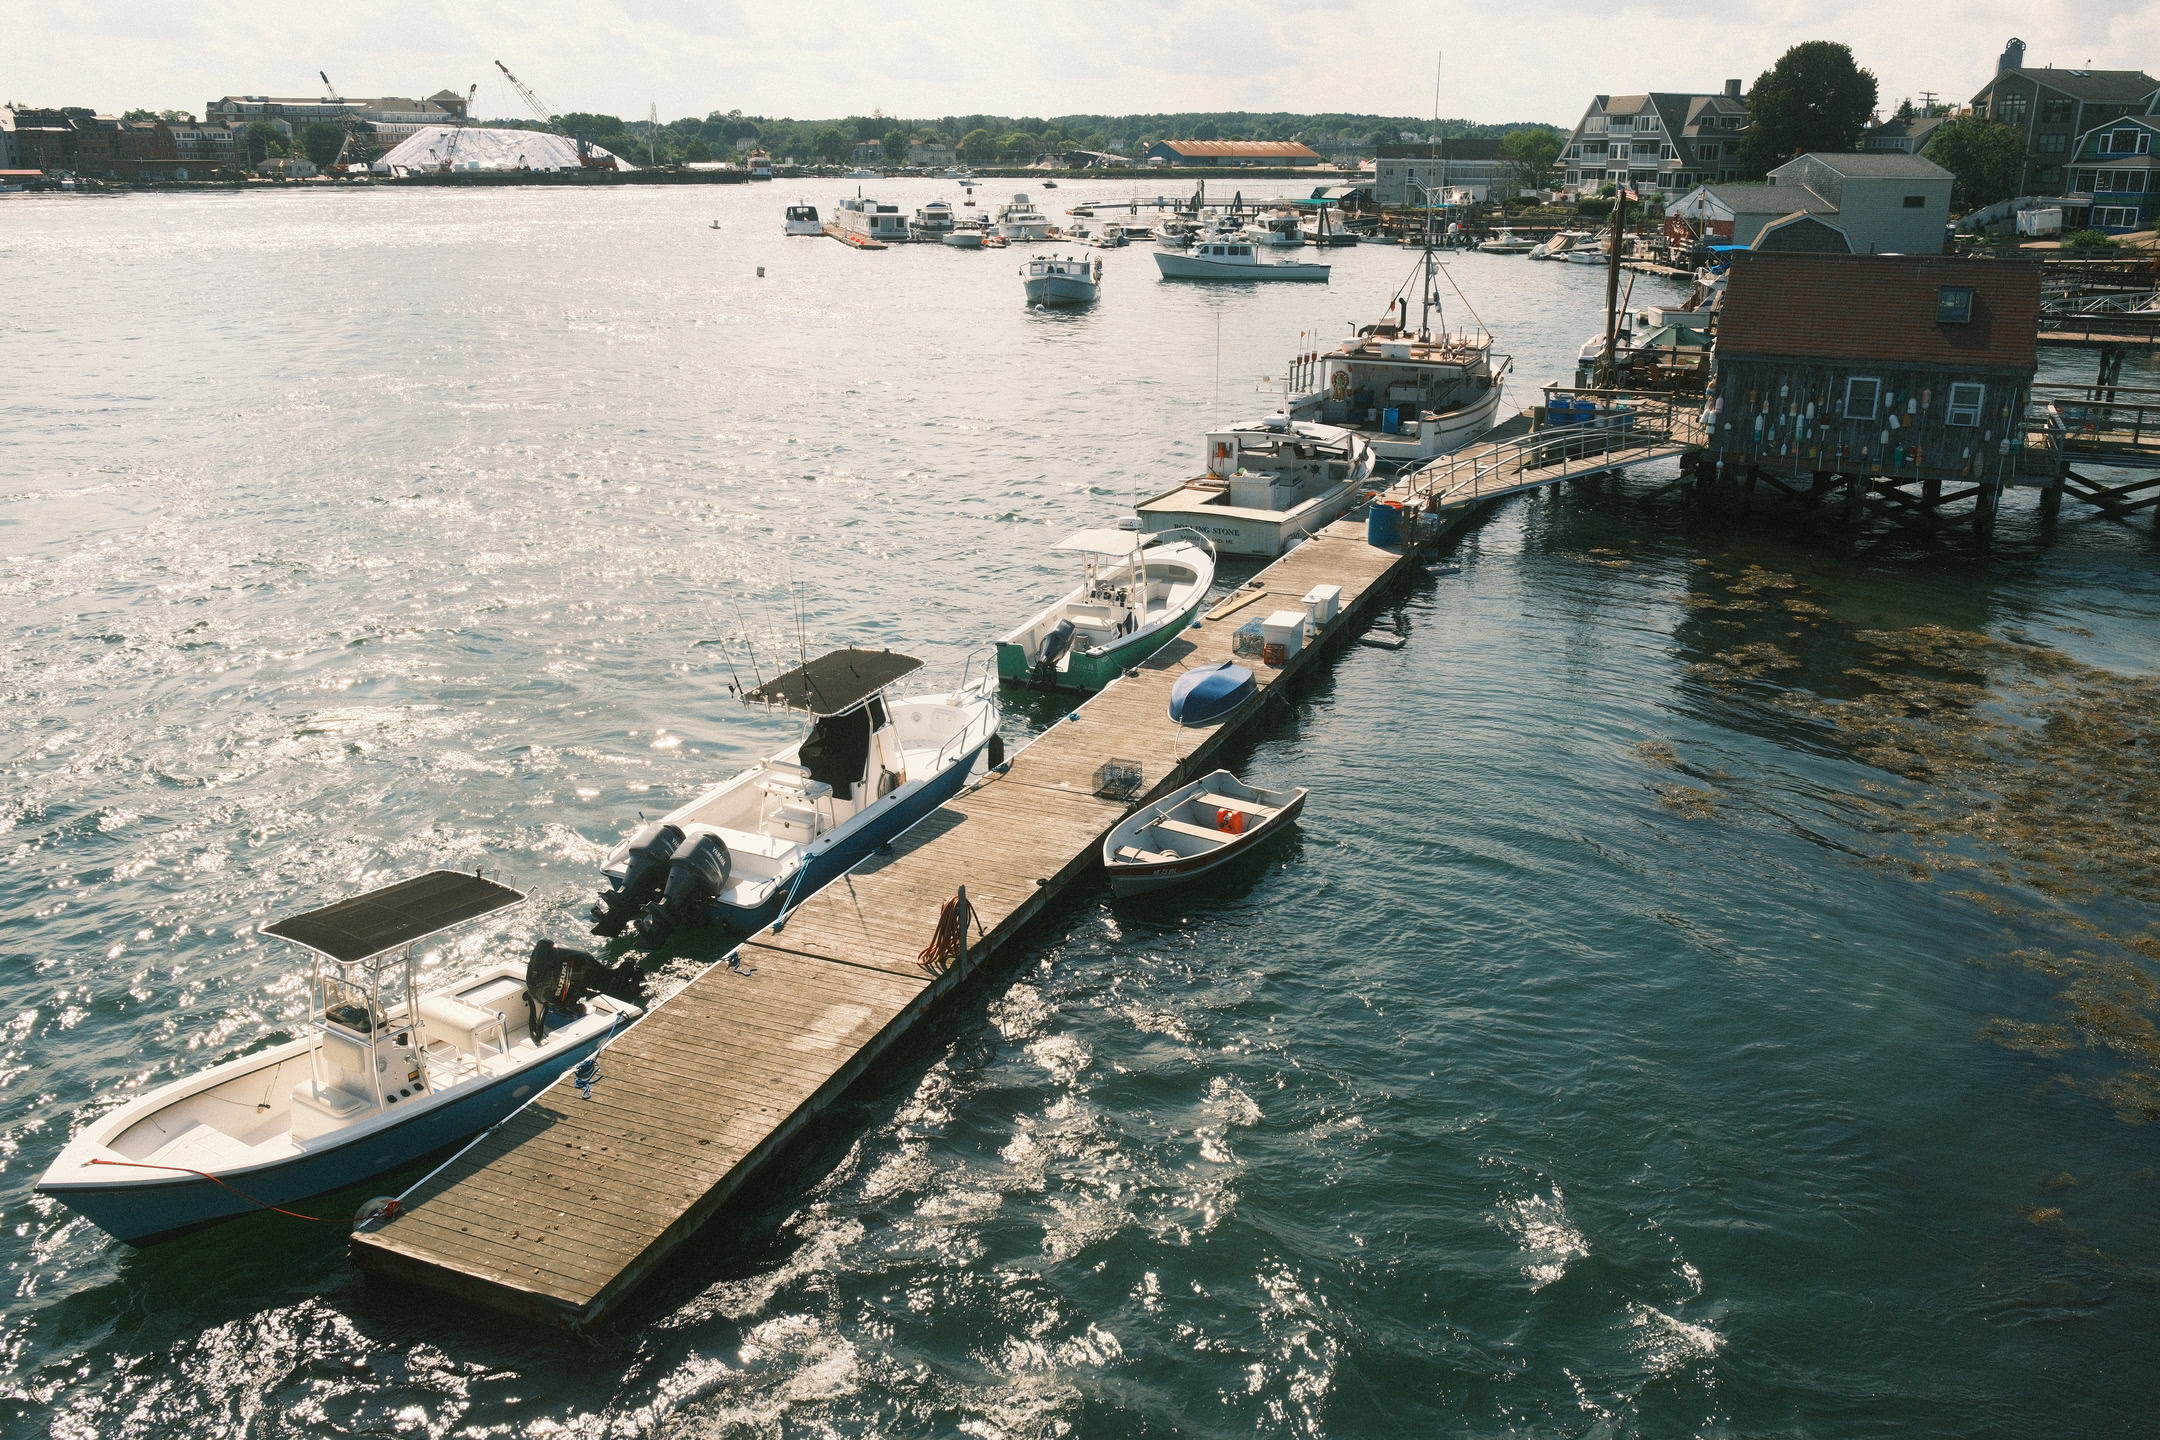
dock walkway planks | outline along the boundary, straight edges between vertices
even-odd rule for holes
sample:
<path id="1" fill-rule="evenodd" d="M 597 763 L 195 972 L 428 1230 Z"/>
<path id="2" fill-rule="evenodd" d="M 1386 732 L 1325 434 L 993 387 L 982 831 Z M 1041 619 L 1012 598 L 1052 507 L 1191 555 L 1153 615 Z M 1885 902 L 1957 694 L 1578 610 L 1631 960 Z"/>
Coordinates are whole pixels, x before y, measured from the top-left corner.
<path id="1" fill-rule="evenodd" d="M 1076 706 L 1075 714 L 1015 753 L 1007 769 L 957 796 L 871 859 L 805 901 L 784 923 L 742 944 L 738 969 L 716 964 L 656 1007 L 604 1050 L 590 1101 L 563 1078 L 406 1193 L 396 1215 L 352 1240 L 354 1261 L 372 1275 L 530 1317 L 577 1326 L 601 1315 L 648 1276 L 887 1049 L 1073 881 L 1095 868 L 1101 838 L 1132 808 L 1210 768 L 1228 737 L 1267 708 L 1253 702 L 1214 728 L 1184 729 L 1168 719 L 1169 690 L 1182 670 L 1231 658 L 1234 630 L 1253 618 L 1292 608 L 1317 584 L 1342 587 L 1339 617 L 1281 670 L 1254 666 L 1261 687 L 1272 689 L 1314 664 L 1322 651 L 1353 634 L 1407 558 L 1366 544 L 1363 525 L 1339 521 L 1271 565 L 1132 673 Z M 946 901 L 964 884 L 979 924 L 964 964 L 934 976 L 916 963 Z M 1095 771 L 1111 758 L 1140 764 L 1142 790 L 1125 803 L 1094 794 Z"/>

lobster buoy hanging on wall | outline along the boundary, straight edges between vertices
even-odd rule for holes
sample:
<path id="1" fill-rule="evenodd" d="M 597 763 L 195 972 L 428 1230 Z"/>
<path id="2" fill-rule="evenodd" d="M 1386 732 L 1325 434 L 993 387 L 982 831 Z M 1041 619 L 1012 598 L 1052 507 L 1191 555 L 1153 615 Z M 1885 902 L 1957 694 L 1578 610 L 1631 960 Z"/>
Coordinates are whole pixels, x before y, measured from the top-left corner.
<path id="1" fill-rule="evenodd" d="M 1349 376 L 1346 370 L 1336 370 L 1332 376 L 1332 390 L 1333 398 L 1338 401 L 1346 400 L 1348 396 L 1349 382 Z"/>

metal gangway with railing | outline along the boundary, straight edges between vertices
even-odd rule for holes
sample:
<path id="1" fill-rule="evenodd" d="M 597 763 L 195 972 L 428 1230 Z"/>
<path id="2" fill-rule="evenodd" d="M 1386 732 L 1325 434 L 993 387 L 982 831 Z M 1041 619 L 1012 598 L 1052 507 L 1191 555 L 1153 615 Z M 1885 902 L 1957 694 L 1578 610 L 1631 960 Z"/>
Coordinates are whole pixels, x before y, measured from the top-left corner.
<path id="1" fill-rule="evenodd" d="M 1391 494 L 1405 504 L 1431 511 L 1458 508 L 1590 474 L 1610 472 L 1679 456 L 1704 445 L 1699 397 L 1656 392 L 1547 387 L 1546 404 L 1527 433 L 1478 444 L 1434 460 L 1405 476 Z"/>

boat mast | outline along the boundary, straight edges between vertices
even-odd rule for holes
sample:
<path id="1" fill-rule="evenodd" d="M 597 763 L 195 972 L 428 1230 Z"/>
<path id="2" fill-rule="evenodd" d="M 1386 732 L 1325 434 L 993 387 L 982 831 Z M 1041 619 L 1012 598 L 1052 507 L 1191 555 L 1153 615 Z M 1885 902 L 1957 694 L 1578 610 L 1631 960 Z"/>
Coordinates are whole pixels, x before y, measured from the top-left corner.
<path id="1" fill-rule="evenodd" d="M 1435 294 L 1435 270 L 1433 224 L 1433 207 L 1430 188 L 1426 188 L 1423 193 L 1425 215 L 1423 257 L 1424 280 L 1422 297 L 1420 334 L 1429 337 L 1432 305 Z M 1429 140 L 1431 166 L 1427 173 L 1428 180 L 1439 178 L 1438 133 L 1442 65 L 1444 61 L 1444 51 L 1436 52 L 1435 100 L 1433 110 L 1433 127 Z"/>

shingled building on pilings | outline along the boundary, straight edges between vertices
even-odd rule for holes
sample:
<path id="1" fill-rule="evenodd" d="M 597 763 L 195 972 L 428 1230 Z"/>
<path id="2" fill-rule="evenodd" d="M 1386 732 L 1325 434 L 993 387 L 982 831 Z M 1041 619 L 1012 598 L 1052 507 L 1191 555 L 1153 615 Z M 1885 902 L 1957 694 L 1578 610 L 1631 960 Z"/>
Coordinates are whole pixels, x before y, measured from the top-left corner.
<path id="1" fill-rule="evenodd" d="M 2002 489 L 2015 475 L 2029 393 L 2036 373 L 2040 267 L 2024 261 L 1908 256 L 1734 252 L 1712 357 L 1713 387 L 1704 415 L 1706 444 L 1697 471 L 1729 481 L 1762 482 L 1817 501 L 1842 489 L 1848 519 L 1858 521 L 1869 494 L 1909 511 L 1928 513 L 1970 499 L 1978 533 L 1990 534 Z"/>

